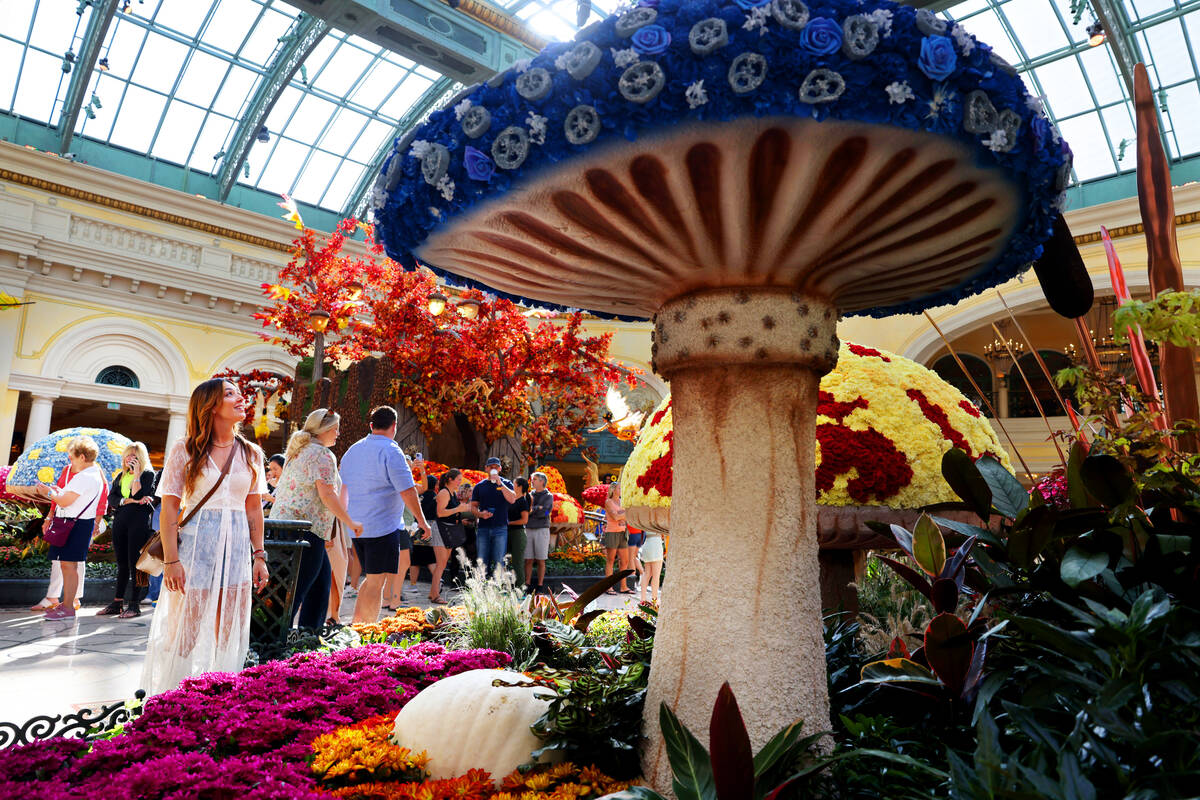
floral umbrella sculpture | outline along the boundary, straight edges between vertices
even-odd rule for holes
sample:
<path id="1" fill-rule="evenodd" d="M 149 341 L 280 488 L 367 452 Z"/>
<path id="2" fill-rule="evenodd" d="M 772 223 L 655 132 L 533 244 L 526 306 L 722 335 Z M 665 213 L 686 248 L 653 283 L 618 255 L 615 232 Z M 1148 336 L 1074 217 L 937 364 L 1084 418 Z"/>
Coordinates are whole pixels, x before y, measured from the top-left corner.
<path id="1" fill-rule="evenodd" d="M 671 781 L 657 722 L 659 702 L 668 701 L 691 730 L 703 730 L 722 681 L 733 683 L 755 747 L 798 717 L 809 731 L 828 727 L 815 536 L 813 442 L 819 378 L 836 362 L 838 314 L 914 312 L 971 295 L 1021 272 L 1051 236 L 1070 171 L 1070 154 L 1012 67 L 958 26 L 925 11 L 884 1 L 643 0 L 463 94 L 397 143 L 373 195 L 377 231 L 393 259 L 517 296 L 624 317 L 655 317 L 654 368 L 673 383 L 676 441 L 673 584 L 683 589 L 661 618 L 647 700 L 647 776 L 661 789 Z M 734 606 L 752 618 L 715 634 L 711 624 Z M 732 562 L 751 573 L 718 593 L 710 590 Z"/>
<path id="2" fill-rule="evenodd" d="M 7 491 L 24 497 L 33 498 L 32 488 L 39 483 L 54 483 L 64 467 L 69 466 L 67 448 L 71 440 L 78 436 L 85 435 L 95 440 L 99 448 L 97 463 L 103 473 L 111 480 L 121 468 L 120 459 L 125 448 L 133 442 L 116 432 L 95 428 L 74 427 L 56 431 L 37 442 L 20 456 L 7 475 Z"/>
<path id="3" fill-rule="evenodd" d="M 817 411 L 815 467 L 819 531 L 824 535 L 859 527 L 862 520 L 894 521 L 885 509 L 914 509 L 933 504 L 959 500 L 940 473 L 943 453 L 955 446 L 974 458 L 990 454 L 1011 471 L 1010 461 L 989 422 L 964 395 L 927 368 L 893 353 L 843 342 L 835 369 L 821 379 Z M 671 396 L 663 400 L 643 430 L 622 474 L 621 499 L 631 524 L 666 533 L 670 526 L 673 468 L 673 434 Z"/>

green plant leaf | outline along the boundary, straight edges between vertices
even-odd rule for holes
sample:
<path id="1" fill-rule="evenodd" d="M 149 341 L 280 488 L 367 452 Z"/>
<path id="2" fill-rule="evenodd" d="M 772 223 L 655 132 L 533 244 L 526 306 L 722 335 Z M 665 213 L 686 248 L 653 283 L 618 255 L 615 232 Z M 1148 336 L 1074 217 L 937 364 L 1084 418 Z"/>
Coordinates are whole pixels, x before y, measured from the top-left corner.
<path id="1" fill-rule="evenodd" d="M 713 708 L 709 733 L 711 770 L 718 800 L 744 800 L 753 796 L 755 781 L 753 753 L 749 737 L 733 691 L 727 682 L 722 684 Z"/>
<path id="2" fill-rule="evenodd" d="M 1088 450 L 1080 441 L 1075 441 L 1071 446 L 1068 457 L 1067 470 L 1067 482 L 1070 507 L 1074 509 L 1082 509 L 1093 505 L 1092 500 L 1084 485 L 1080 470 L 1082 463 L 1086 459 Z"/>
<path id="3" fill-rule="evenodd" d="M 937 678 L 929 669 L 909 659 L 901 658 L 892 658 L 869 663 L 863 666 L 860 675 L 860 683 L 914 683 L 940 686 L 941 682 Z"/>
<path id="4" fill-rule="evenodd" d="M 931 577 L 937 577 L 941 572 L 946 560 L 946 552 L 944 539 L 936 524 L 924 512 L 918 519 L 912 534 L 912 555 L 917 564 Z"/>
<path id="5" fill-rule="evenodd" d="M 659 721 L 668 757 L 674 776 L 672 788 L 678 800 L 716 800 L 716 792 L 709 755 L 690 731 L 684 726 L 666 704 L 661 703 Z"/>
<path id="6" fill-rule="evenodd" d="M 980 542 L 1004 547 L 1003 539 L 990 529 L 951 519 L 933 514 L 930 518 L 940 526 L 960 534 L 966 537 L 977 537 Z"/>
<path id="7" fill-rule="evenodd" d="M 1029 495 L 1017 480 L 1000 462 L 989 456 L 982 456 L 975 462 L 976 466 L 991 490 L 993 507 L 1006 517 L 1015 519 L 1029 504 Z"/>
<path id="8" fill-rule="evenodd" d="M 1060 576 L 1064 583 L 1073 588 L 1097 576 L 1108 566 L 1109 558 L 1108 554 L 1103 552 L 1090 552 L 1076 545 L 1068 550 L 1064 556 L 1060 568 Z"/>
<path id="9" fill-rule="evenodd" d="M 754 773 L 756 778 L 763 776 L 773 767 L 782 760 L 790 760 L 796 755 L 795 748 L 802 731 L 802 722 L 797 722 L 786 727 L 776 734 L 754 757 Z"/>
<path id="10" fill-rule="evenodd" d="M 1135 487 L 1132 477 L 1118 459 L 1109 455 L 1093 455 L 1084 460 L 1080 468 L 1080 473 L 1085 489 L 1107 508 L 1115 508 L 1133 500 L 1135 496 Z"/>
<path id="11" fill-rule="evenodd" d="M 952 448 L 943 455 L 941 466 L 942 475 L 954 492 L 987 524 L 990 517 L 992 505 L 992 491 L 971 457 L 961 449 Z"/>

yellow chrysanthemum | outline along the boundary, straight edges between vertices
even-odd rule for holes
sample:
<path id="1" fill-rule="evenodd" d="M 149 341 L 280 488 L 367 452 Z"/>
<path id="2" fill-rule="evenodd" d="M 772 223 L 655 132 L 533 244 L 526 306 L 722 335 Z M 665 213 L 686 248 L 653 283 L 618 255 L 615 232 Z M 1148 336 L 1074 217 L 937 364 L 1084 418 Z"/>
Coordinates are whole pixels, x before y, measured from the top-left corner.
<path id="1" fill-rule="evenodd" d="M 27 452 L 27 457 L 32 460 L 38 458 L 42 452 L 42 448 L 34 448 Z"/>
<path id="2" fill-rule="evenodd" d="M 567 494 L 567 489 L 565 481 L 560 471 L 554 467 L 546 465 L 536 467 L 534 471 L 538 471 L 544 473 L 547 477 L 547 490 L 553 493 Z"/>
<path id="3" fill-rule="evenodd" d="M 118 456 L 122 455 L 126 446 L 127 445 L 120 440 L 114 438 L 109 440 L 107 444 L 109 451 Z"/>
<path id="4" fill-rule="evenodd" d="M 956 389 L 924 366 L 888 352 L 843 342 L 836 368 L 821 380 L 816 424 L 816 454 L 818 503 L 829 506 L 870 505 L 911 508 L 958 499 L 941 475 L 941 457 L 953 446 L 976 458 L 985 454 L 995 457 L 1011 472 L 1011 464 L 989 421 Z M 627 507 L 670 507 L 673 462 L 670 397 L 664 400 L 643 431 L 622 475 L 622 504 Z"/>
<path id="5" fill-rule="evenodd" d="M 55 443 L 55 449 L 59 452 L 66 452 L 71 441 L 74 437 L 70 437 L 64 436 Z"/>
<path id="6" fill-rule="evenodd" d="M 37 475 L 38 481 L 45 483 L 52 483 L 55 479 L 55 474 L 53 469 L 48 466 L 39 468 Z"/>

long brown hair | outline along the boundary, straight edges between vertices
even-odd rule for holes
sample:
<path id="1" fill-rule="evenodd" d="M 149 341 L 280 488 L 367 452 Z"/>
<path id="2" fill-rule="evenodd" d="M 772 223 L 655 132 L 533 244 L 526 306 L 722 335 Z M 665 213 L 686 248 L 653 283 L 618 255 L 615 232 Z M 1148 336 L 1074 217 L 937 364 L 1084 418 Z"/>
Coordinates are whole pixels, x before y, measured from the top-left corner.
<path id="1" fill-rule="evenodd" d="M 202 474 L 207 456 L 213 440 L 213 419 L 216 411 L 224 399 L 224 387 L 228 380 L 215 378 L 200 383 L 193 391 L 189 400 L 187 415 L 187 430 L 185 448 L 188 455 L 188 461 L 185 471 L 185 495 L 189 495 Z M 254 446 L 239 433 L 240 421 L 234 428 L 235 440 L 240 444 L 243 456 L 253 472 L 257 477 L 257 469 L 253 458 Z"/>

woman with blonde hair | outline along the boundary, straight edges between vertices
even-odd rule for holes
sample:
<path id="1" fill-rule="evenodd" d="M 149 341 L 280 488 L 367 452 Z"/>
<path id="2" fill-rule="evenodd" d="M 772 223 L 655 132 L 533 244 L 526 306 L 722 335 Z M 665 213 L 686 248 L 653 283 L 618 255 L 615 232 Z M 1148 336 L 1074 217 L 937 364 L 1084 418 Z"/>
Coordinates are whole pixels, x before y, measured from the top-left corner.
<path id="1" fill-rule="evenodd" d="M 302 628 L 320 628 L 327 620 L 331 588 L 331 563 L 327 550 L 344 545 L 334 531 L 335 521 L 340 522 L 356 536 L 362 533 L 362 524 L 351 519 L 346 509 L 336 458 L 330 449 L 340 433 L 340 415 L 322 407 L 309 414 L 302 428 L 290 437 L 285 454 L 285 464 L 278 482 L 270 515 L 274 519 L 298 519 L 311 521 L 311 531 L 303 535 L 309 546 L 302 553 L 291 616 L 299 615 L 297 625 Z"/>
<path id="2" fill-rule="evenodd" d="M 605 514 L 603 540 L 606 559 L 605 576 L 611 576 L 614 571 L 614 561 L 616 561 L 618 570 L 628 569 L 628 536 L 626 522 L 626 513 L 620 502 L 619 483 L 613 481 L 609 486 L 608 494 L 605 504 Z M 609 588 L 605 594 L 634 593 L 626 584 L 626 580 L 619 582 L 619 588 Z"/>
<path id="3" fill-rule="evenodd" d="M 158 494 L 162 499 L 160 522 L 163 550 L 163 589 L 151 626 L 141 685 L 152 695 L 176 688 L 183 678 L 211 671 L 238 671 L 243 667 L 248 648 L 252 589 L 262 590 L 268 582 L 261 497 L 267 492 L 261 450 L 237 433 L 247 404 L 235 383 L 213 378 L 198 385 L 189 399 L 186 435 L 171 446 L 159 483 Z M 181 519 L 180 507 L 188 509 Z"/>
<path id="4" fill-rule="evenodd" d="M 152 516 L 155 479 L 146 446 L 139 441 L 127 446 L 122 454 L 122 469 L 113 481 L 108 494 L 108 505 L 114 509 L 112 528 L 112 544 L 117 563 L 117 575 L 114 600 L 98 612 L 96 616 L 117 615 L 121 618 L 132 618 L 140 615 L 140 603 L 144 588 L 138 585 L 136 563 L 141 550 L 152 534 L 150 522 Z"/>
<path id="5" fill-rule="evenodd" d="M 72 521 L 70 532 L 65 542 L 58 546 L 51 545 L 48 554 L 50 559 L 60 561 L 63 578 L 63 602 L 45 613 L 45 619 L 74 619 L 76 594 L 79 581 L 78 564 L 86 561 L 88 549 L 95 529 L 97 505 L 107 486 L 104 474 L 95 463 L 100 448 L 90 436 L 78 436 L 68 442 L 67 451 L 72 475 L 64 488 L 37 485 L 36 492 L 53 504 L 48 519 L 52 524 L 54 517 Z"/>

